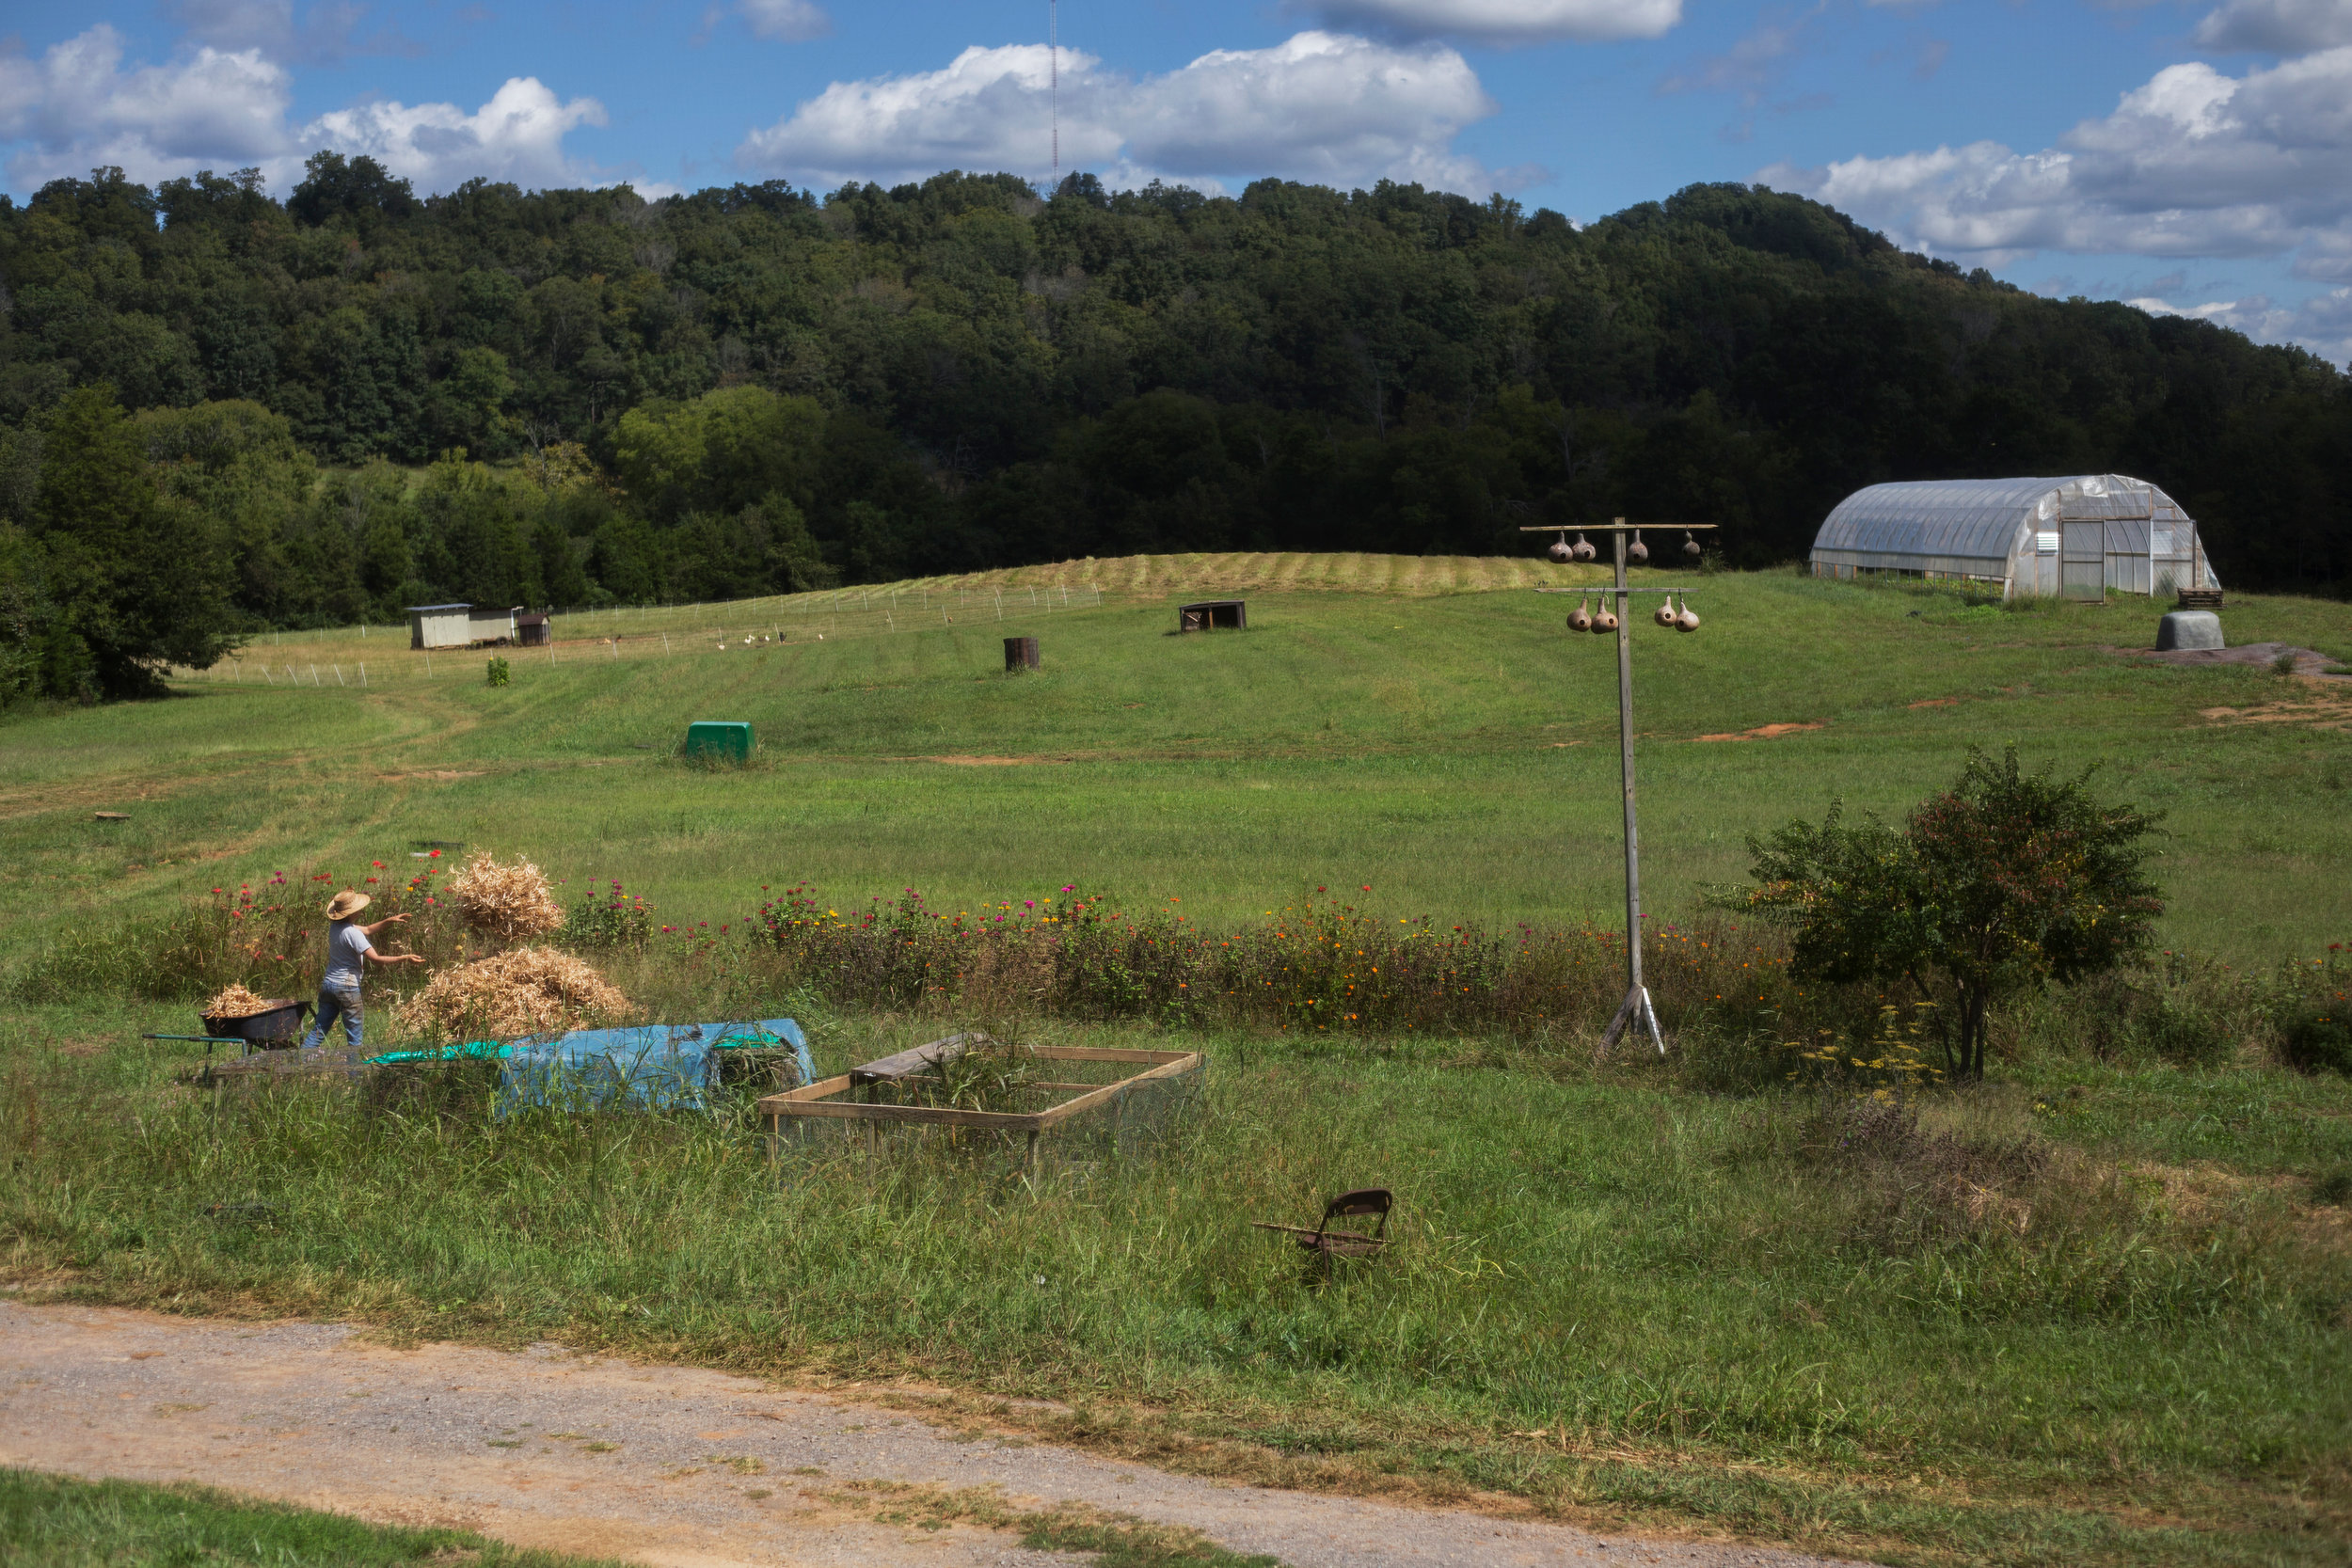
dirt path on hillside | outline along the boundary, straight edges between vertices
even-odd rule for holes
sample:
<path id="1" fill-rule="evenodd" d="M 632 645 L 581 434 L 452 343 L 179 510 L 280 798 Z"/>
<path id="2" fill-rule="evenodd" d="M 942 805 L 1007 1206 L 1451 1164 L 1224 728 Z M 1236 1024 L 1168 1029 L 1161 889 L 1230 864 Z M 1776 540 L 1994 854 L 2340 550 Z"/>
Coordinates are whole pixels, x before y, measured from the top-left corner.
<path id="1" fill-rule="evenodd" d="M 937 1530 L 879 1521 L 853 1483 L 897 1482 L 949 1489 L 995 1488 L 1017 1508 L 1071 1504 L 1196 1529 L 1233 1550 L 1274 1555 L 1289 1568 L 1403 1568 L 1406 1565 L 1674 1564 L 1678 1568 L 1832 1568 L 1825 1560 L 1747 1546 L 1596 1536 L 1574 1528 L 1181 1477 L 1007 1434 L 935 1429 L 905 1415 L 830 1395 L 775 1391 L 744 1377 L 578 1355 L 547 1345 L 515 1354 L 446 1346 L 397 1351 L 363 1342 L 350 1326 L 186 1320 L 127 1310 L 0 1303 L 0 1464 L 146 1481 L 194 1481 L 389 1523 L 465 1527 L 515 1544 L 687 1568 L 782 1564 L 1069 1565 L 1078 1559 L 1024 1548 L 1013 1533 L 961 1525 Z"/>

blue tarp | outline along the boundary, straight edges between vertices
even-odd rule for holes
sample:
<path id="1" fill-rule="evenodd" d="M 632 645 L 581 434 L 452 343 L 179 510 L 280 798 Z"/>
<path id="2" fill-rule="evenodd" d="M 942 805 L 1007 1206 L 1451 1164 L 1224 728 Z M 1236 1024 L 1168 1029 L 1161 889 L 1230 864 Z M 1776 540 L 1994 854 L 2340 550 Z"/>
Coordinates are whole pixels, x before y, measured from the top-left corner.
<path id="1" fill-rule="evenodd" d="M 716 1052 L 733 1049 L 793 1049 L 802 1085 L 814 1081 L 813 1061 L 803 1031 L 791 1018 L 754 1022 L 643 1025 L 528 1037 L 512 1042 L 478 1041 L 429 1051 L 394 1053 L 373 1058 L 375 1063 L 472 1059 L 501 1061 L 498 1109 L 501 1114 L 527 1106 L 589 1107 L 619 1102 L 651 1109 L 702 1108 L 717 1085 Z"/>

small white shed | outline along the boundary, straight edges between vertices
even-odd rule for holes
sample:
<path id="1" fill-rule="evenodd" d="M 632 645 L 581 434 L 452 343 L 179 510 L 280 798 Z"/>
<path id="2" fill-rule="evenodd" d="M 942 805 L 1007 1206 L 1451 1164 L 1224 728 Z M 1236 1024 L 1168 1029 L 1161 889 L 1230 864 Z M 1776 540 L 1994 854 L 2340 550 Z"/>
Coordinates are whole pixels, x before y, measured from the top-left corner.
<path id="1" fill-rule="evenodd" d="M 503 609 L 469 607 L 470 641 L 476 643 L 498 641 L 514 642 L 516 639 L 516 615 L 524 607 L 510 607 Z"/>
<path id="2" fill-rule="evenodd" d="M 408 607 L 406 612 L 410 620 L 412 651 L 468 646 L 474 639 L 470 615 L 472 606 L 463 603 Z"/>

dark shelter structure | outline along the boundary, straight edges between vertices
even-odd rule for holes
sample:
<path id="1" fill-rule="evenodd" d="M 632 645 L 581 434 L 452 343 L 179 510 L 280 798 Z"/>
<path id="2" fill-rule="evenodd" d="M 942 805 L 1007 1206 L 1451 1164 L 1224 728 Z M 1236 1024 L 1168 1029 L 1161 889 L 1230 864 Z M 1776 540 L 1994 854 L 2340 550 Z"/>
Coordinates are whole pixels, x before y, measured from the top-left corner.
<path id="1" fill-rule="evenodd" d="M 1179 630 L 1184 632 L 1224 628 L 1247 629 L 1247 606 L 1243 599 L 1203 601 L 1181 606 Z"/>

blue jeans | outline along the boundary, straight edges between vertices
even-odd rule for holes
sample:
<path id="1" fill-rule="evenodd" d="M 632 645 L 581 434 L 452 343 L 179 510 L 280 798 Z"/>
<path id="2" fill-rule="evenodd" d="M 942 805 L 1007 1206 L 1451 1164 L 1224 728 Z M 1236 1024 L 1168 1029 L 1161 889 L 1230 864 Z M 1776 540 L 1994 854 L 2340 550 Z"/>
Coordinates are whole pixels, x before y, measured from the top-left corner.
<path id="1" fill-rule="evenodd" d="M 303 1050 L 320 1047 L 329 1026 L 340 1016 L 347 1044 L 354 1052 L 361 1048 L 363 1014 L 359 990 L 357 986 L 342 987 L 322 984 L 319 991 L 314 1025 L 301 1042 Z"/>

